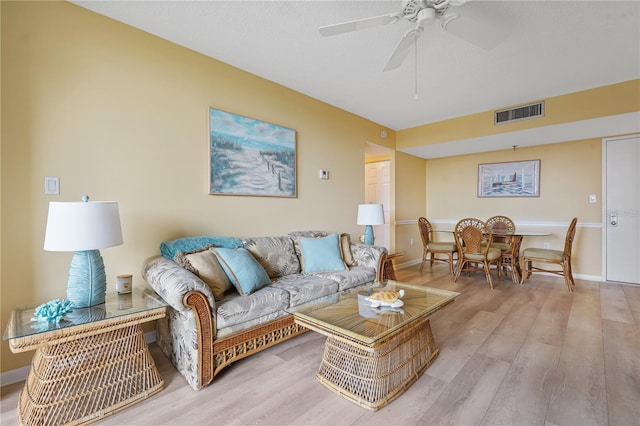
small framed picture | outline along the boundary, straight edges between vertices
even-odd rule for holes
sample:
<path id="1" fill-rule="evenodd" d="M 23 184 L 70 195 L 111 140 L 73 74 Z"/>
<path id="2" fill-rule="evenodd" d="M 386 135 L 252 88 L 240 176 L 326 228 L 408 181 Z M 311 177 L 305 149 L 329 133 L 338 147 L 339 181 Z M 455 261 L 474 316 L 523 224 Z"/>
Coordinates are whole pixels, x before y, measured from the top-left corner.
<path id="1" fill-rule="evenodd" d="M 479 164 L 478 171 L 478 197 L 539 197 L 540 160 L 527 160 L 529 161 L 508 162 Z"/>

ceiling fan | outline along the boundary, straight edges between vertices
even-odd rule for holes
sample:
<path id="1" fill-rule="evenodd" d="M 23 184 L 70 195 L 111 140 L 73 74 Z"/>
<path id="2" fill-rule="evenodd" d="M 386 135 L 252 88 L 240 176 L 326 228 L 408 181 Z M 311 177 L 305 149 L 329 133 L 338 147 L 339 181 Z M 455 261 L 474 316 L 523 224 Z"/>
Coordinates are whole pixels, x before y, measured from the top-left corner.
<path id="1" fill-rule="evenodd" d="M 471 0 L 403 0 L 401 12 L 367 18 L 320 27 L 319 31 L 322 36 L 331 36 L 389 24 L 393 24 L 401 20 L 406 20 L 416 25 L 407 31 L 401 39 L 385 67 L 384 71 L 392 70 L 400 66 L 408 54 L 411 46 L 416 44 L 426 25 L 439 21 L 442 29 L 488 51 L 496 46 L 506 37 L 506 33 L 499 26 L 465 17 L 455 11 L 456 7 L 461 6 Z"/>

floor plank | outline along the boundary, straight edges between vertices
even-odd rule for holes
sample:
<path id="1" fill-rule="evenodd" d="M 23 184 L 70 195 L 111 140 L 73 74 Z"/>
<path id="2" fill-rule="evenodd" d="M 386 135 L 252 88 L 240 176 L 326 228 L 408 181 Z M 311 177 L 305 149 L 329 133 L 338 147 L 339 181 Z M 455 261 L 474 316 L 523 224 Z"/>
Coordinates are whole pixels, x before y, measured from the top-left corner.
<path id="1" fill-rule="evenodd" d="M 509 370 L 502 384 L 495 395 L 491 405 L 481 423 L 485 425 L 516 425 L 520 424 L 535 425 L 544 425 L 551 392 L 555 383 L 555 373 L 561 348 L 533 340 L 525 342 Z"/>
<path id="2" fill-rule="evenodd" d="M 616 321 L 631 324 L 635 324 L 631 310 L 624 290 L 623 289 L 624 285 L 609 284 L 601 286 L 601 298 L 602 318 L 606 320 Z"/>
<path id="3" fill-rule="evenodd" d="M 607 394 L 609 421 L 609 425 L 640 425 L 640 338 L 638 330 L 634 325 L 615 321 L 603 320 L 603 332 L 605 367 Z"/>
<path id="4" fill-rule="evenodd" d="M 436 419 L 439 425 L 477 425 L 485 414 L 497 390 L 501 384 L 510 367 L 510 363 L 482 355 L 477 354 L 472 356 L 431 407 L 425 413 L 418 424 L 428 424 L 431 420 Z"/>

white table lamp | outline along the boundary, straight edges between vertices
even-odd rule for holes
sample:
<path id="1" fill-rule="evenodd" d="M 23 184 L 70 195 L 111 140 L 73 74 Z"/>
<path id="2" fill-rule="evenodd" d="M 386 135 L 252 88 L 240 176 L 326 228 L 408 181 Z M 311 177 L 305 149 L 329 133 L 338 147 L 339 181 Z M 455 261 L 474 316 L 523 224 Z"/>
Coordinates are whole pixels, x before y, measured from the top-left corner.
<path id="1" fill-rule="evenodd" d="M 106 277 L 104 265 L 99 249 L 120 245 L 123 241 L 118 206 L 117 202 L 89 202 L 89 197 L 85 195 L 82 202 L 50 202 L 44 244 L 44 249 L 48 251 L 74 251 L 69 272 L 67 291 L 67 299 L 73 302 L 75 307 L 82 308 L 104 303 L 106 290 Z"/>
<path id="2" fill-rule="evenodd" d="M 383 204 L 360 204 L 358 208 L 357 225 L 365 225 L 364 243 L 370 245 L 374 245 L 374 238 L 373 225 L 381 225 L 385 223 L 384 220 Z"/>

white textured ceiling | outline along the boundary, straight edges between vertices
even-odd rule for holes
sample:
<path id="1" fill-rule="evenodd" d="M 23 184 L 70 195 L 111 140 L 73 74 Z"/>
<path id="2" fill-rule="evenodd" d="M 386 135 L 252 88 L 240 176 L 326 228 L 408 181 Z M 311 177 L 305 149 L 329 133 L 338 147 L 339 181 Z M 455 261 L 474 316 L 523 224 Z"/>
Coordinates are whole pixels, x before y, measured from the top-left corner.
<path id="1" fill-rule="evenodd" d="M 455 9 L 465 18 L 488 22 L 508 30 L 509 36 L 493 50 L 485 51 L 444 31 L 439 25 L 428 25 L 418 43 L 418 60 L 416 65 L 412 51 L 400 68 L 386 72 L 382 70 L 401 37 L 413 25 L 403 20 L 395 24 L 328 37 L 319 36 L 320 26 L 400 11 L 401 1 L 71 1 L 76 4 L 295 90 L 395 130 L 405 129 L 450 118 L 504 107 L 633 79 L 640 78 L 640 1 L 472 1 Z M 418 100 L 414 99 L 417 66 Z"/>

